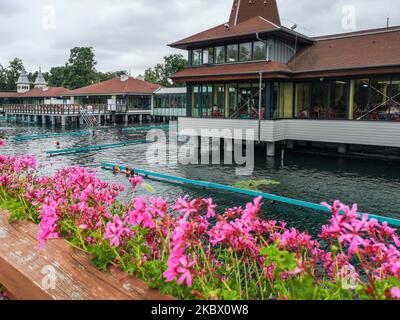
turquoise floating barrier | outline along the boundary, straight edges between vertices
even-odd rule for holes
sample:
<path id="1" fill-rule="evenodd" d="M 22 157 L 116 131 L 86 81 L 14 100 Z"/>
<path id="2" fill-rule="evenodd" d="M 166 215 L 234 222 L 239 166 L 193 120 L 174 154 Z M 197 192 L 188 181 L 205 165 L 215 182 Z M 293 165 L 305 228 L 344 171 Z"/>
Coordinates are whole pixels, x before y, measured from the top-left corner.
<path id="1" fill-rule="evenodd" d="M 1 116 L 0 119 L 0 121 L 16 121 L 16 117 L 11 117 Z"/>
<path id="2" fill-rule="evenodd" d="M 133 128 L 123 128 L 122 131 L 125 132 L 145 131 L 148 131 L 154 129 L 167 129 L 171 127 L 176 127 L 176 125 L 160 125 L 158 126 L 149 126 Z"/>
<path id="3" fill-rule="evenodd" d="M 60 150 L 56 150 L 46 151 L 46 154 L 49 156 L 65 155 L 70 154 L 82 153 L 94 151 L 99 151 L 107 149 L 118 148 L 127 146 L 132 145 L 136 145 L 149 143 L 151 143 L 146 140 L 136 140 L 132 141 L 127 141 L 118 143 L 110 144 L 99 145 L 76 148 L 72 148 Z"/>
<path id="4" fill-rule="evenodd" d="M 30 140 L 43 139 L 60 137 L 69 136 L 81 136 L 88 135 L 92 134 L 92 131 L 81 131 L 79 132 L 71 132 L 61 133 L 49 134 L 45 134 L 26 136 L 16 136 L 12 137 L 12 140 L 17 141 L 23 141 Z"/>
<path id="5" fill-rule="evenodd" d="M 295 199 L 275 195 L 256 191 L 242 189 L 235 187 L 204 181 L 190 179 L 169 175 L 147 171 L 135 168 L 134 171 L 138 174 L 147 177 L 173 181 L 196 186 L 225 191 L 247 195 L 253 197 L 261 197 L 265 199 L 296 206 L 330 213 L 330 209 L 322 205 Z M 369 219 L 375 219 L 381 223 L 386 222 L 391 225 L 400 227 L 400 220 L 371 214 L 367 214 Z M 116 165 L 104 163 L 100 166 L 106 170 L 112 170 Z M 124 171 L 127 166 L 117 166 L 120 170 Z M 359 213 L 360 217 L 365 214 Z"/>

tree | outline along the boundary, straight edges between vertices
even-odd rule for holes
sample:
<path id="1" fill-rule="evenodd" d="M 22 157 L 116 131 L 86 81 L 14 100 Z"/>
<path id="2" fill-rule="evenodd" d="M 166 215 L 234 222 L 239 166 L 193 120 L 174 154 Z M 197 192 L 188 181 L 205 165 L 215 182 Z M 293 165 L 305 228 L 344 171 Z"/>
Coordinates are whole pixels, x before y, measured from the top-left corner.
<path id="1" fill-rule="evenodd" d="M 66 67 L 64 66 L 58 66 L 60 67 L 55 67 L 51 68 L 49 74 L 48 79 L 48 83 L 50 87 L 62 87 L 67 86 L 66 83 Z"/>
<path id="2" fill-rule="evenodd" d="M 182 54 L 173 54 L 164 57 L 164 62 L 156 65 L 154 68 L 150 68 L 145 71 L 145 81 L 152 83 L 159 84 L 168 87 L 174 86 L 170 79 L 172 75 L 184 69 L 187 65 L 187 61 Z"/>
<path id="3" fill-rule="evenodd" d="M 95 67 L 97 63 L 95 59 L 94 51 L 92 47 L 76 47 L 70 50 L 70 57 L 66 66 L 65 75 L 66 73 L 65 85 L 70 89 L 74 89 L 89 85 L 95 82 L 96 78 L 96 71 Z"/>
<path id="4" fill-rule="evenodd" d="M 5 90 L 8 91 L 16 91 L 17 87 L 16 83 L 22 70 L 24 69 L 24 66 L 22 60 L 18 58 L 14 58 L 13 60 L 9 62 L 9 66 L 6 70 L 6 83 Z"/>

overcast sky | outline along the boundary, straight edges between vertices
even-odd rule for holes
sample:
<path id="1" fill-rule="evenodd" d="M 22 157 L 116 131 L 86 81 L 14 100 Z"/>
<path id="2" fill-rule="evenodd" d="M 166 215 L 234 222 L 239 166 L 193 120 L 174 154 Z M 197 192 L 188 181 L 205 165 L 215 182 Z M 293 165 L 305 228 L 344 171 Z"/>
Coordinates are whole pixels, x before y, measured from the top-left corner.
<path id="1" fill-rule="evenodd" d="M 161 61 L 163 56 L 173 52 L 181 52 L 167 47 L 167 44 L 227 21 L 233 0 L 49 0 L 0 0 L 0 63 L 6 65 L 14 56 L 23 59 L 27 70 L 34 72 L 40 64 L 45 72 L 51 67 L 64 64 L 68 58 L 70 49 L 76 46 L 94 46 L 99 70 L 104 71 L 130 70 L 133 75 L 141 74 L 146 69 Z M 400 25 L 400 0 L 278 0 L 282 20 L 285 25 L 299 24 L 298 31 L 311 35 L 319 35 L 344 32 L 342 24 L 344 6 L 351 5 L 355 10 L 355 28 L 360 29 L 382 27 L 386 25 L 386 17 L 390 15 L 391 25 Z"/>

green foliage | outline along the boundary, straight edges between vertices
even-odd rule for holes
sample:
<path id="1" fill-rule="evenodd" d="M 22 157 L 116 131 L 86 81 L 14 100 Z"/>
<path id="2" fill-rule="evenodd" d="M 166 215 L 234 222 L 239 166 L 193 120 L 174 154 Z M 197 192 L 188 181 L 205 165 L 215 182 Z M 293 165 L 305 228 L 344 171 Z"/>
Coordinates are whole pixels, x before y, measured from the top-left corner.
<path id="1" fill-rule="evenodd" d="M 8 68 L 4 68 L 1 64 L 0 67 L 0 91 L 16 91 L 17 87 L 16 83 L 20 74 L 20 73 L 24 67 L 23 64 L 22 60 L 18 58 L 14 58 L 13 60 L 9 62 Z"/>
<path id="2" fill-rule="evenodd" d="M 66 78 L 65 85 L 70 89 L 74 89 L 92 84 L 96 81 L 96 71 L 95 67 L 97 63 L 95 57 L 94 51 L 92 47 L 76 47 L 70 50 L 70 57 L 66 66 L 65 72 Z"/>
<path id="3" fill-rule="evenodd" d="M 238 182 L 233 185 L 235 187 L 242 189 L 256 191 L 262 191 L 258 189 L 262 186 L 273 185 L 278 185 L 281 183 L 279 182 L 274 180 L 268 179 L 264 179 L 260 180 L 251 180 Z"/>
<path id="4" fill-rule="evenodd" d="M 156 84 L 162 85 L 166 87 L 170 87 L 174 86 L 170 80 L 171 76 L 176 73 L 184 69 L 187 65 L 187 61 L 182 54 L 173 54 L 164 57 L 164 62 L 157 64 L 154 68 L 150 68 L 145 71 L 145 81 Z"/>
<path id="5" fill-rule="evenodd" d="M 2 188 L 0 188 L 0 208 L 6 210 L 10 212 L 10 220 L 9 218 L 10 223 L 16 221 L 29 221 L 35 223 L 39 223 L 38 216 L 39 216 L 37 212 L 33 206 L 25 201 L 21 196 L 17 194 L 13 195 L 7 192 Z"/>

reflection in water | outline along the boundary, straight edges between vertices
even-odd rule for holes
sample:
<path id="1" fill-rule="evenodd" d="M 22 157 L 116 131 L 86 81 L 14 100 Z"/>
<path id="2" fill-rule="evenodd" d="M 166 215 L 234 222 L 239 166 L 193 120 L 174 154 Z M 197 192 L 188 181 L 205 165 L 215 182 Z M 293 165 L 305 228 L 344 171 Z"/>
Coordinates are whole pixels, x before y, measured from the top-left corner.
<path id="1" fill-rule="evenodd" d="M 46 139 L 20 142 L 12 142 L 6 147 L 2 149 L 2 153 L 17 155 L 30 154 L 37 156 L 41 172 L 49 174 L 64 166 L 81 166 L 98 169 L 102 162 L 125 164 L 143 169 L 165 173 L 192 179 L 196 179 L 231 185 L 239 180 L 262 179 L 271 179 L 279 181 L 280 185 L 265 186 L 262 191 L 293 198 L 319 203 L 323 201 L 331 202 L 338 199 L 348 204 L 360 203 L 360 211 L 400 218 L 400 175 L 399 164 L 390 162 L 293 154 L 286 154 L 284 162 L 279 159 L 266 159 L 264 150 L 256 151 L 255 171 L 251 177 L 236 177 L 235 167 L 230 165 L 148 165 L 146 158 L 147 145 L 140 145 L 89 153 L 78 154 L 52 158 L 46 158 L 44 151 L 55 149 L 54 139 Z M 192 197 L 213 197 L 220 208 L 243 205 L 250 200 L 248 197 L 239 195 L 152 180 L 150 182 L 158 194 L 171 199 L 187 194 Z M 291 225 L 317 233 L 322 225 L 328 218 L 327 214 L 281 204 L 272 204 L 265 208 L 266 215 L 270 218 L 287 221 Z M 93 135 L 77 137 L 57 137 L 62 149 L 127 140 L 138 139 L 137 132 L 133 135 L 122 134 L 121 127 L 101 127 Z M 0 135 L 6 136 L 39 134 L 62 131 L 40 126 L 23 126 L 0 123 Z M 98 170 L 98 174 L 106 181 L 130 185 L 123 175 L 115 176 L 110 172 Z"/>

